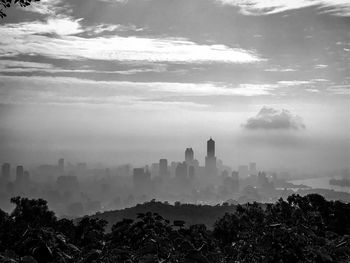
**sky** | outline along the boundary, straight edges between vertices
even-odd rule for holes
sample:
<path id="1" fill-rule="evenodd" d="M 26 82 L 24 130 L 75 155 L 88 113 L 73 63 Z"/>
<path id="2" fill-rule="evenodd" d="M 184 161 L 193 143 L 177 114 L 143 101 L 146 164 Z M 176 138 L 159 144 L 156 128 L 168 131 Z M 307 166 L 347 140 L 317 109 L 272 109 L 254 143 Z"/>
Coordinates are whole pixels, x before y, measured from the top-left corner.
<path id="1" fill-rule="evenodd" d="M 204 163 L 206 141 L 211 136 L 216 141 L 217 157 L 234 168 L 254 160 L 260 169 L 285 168 L 313 172 L 349 167 L 350 160 L 350 2 L 346 0 L 82 0 L 43 0 L 28 7 L 6 9 L 7 17 L 0 21 L 0 161 L 21 164 L 55 163 L 60 156 L 72 161 L 102 162 L 112 165 L 131 163 L 138 165 L 156 162 L 161 158 L 178 161 L 183 160 L 185 147 L 192 147 L 199 162 Z"/>

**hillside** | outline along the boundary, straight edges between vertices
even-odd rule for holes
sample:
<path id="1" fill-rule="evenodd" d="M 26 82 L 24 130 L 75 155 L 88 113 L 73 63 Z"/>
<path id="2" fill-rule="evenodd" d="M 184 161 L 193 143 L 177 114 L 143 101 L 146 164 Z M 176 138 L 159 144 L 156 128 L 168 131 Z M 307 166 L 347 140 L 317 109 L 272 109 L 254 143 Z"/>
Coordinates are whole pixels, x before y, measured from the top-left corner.
<path id="1" fill-rule="evenodd" d="M 151 201 L 143 204 L 139 204 L 134 207 L 122 209 L 123 210 L 110 211 L 102 213 L 98 213 L 92 216 L 92 218 L 102 219 L 108 222 L 108 224 L 106 228 L 106 232 L 110 232 L 112 225 L 126 218 L 131 219 L 136 219 L 138 214 L 143 213 L 150 212 L 159 214 L 166 218 L 172 222 L 175 220 L 181 220 L 185 221 L 187 226 L 198 224 L 204 224 L 210 229 L 212 229 L 216 220 L 221 217 L 225 215 L 225 213 L 231 213 L 235 211 L 235 205 L 219 205 L 215 206 L 205 205 L 183 204 L 172 205 L 160 202 Z"/>
<path id="2" fill-rule="evenodd" d="M 261 205 L 257 203 L 233 206 L 217 206 L 173 205 L 151 202 L 131 208 L 94 216 L 109 216 L 111 221 L 126 215 L 133 217 L 138 213 L 135 220 L 125 218 L 114 223 L 109 233 L 104 232 L 107 222 L 101 219 L 86 216 L 80 220 L 57 219 L 54 213 L 49 210 L 45 200 L 16 197 L 10 200 L 16 206 L 10 215 L 0 209 L 0 262 L 25 263 L 113 263 L 117 262 L 126 263 L 230 263 L 234 262 L 245 263 L 290 263 L 295 262 L 326 263 L 348 263 L 350 259 L 350 204 L 337 201 L 328 201 L 322 196 L 314 193 L 306 196 L 292 195 L 285 200 L 281 199 L 274 203 Z M 204 223 L 209 224 L 216 221 L 212 228 L 208 229 Z M 218 216 L 228 210 L 233 212 Z M 188 226 L 197 220 L 199 224 Z M 185 222 L 180 219 L 192 220 Z M 172 217 L 178 219 L 173 222 Z"/>

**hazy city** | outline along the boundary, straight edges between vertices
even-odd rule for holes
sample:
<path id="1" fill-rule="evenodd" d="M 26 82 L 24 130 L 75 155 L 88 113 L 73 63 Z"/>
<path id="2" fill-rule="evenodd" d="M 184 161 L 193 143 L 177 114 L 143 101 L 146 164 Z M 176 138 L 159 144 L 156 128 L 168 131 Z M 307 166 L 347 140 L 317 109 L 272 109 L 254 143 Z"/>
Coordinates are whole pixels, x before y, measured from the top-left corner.
<path id="1" fill-rule="evenodd" d="M 343 0 L 0 0 L 0 262 L 23 263 L 135 263 L 333 263 L 350 263 L 350 1 Z"/>
<path id="2" fill-rule="evenodd" d="M 35 198 L 43 198 L 48 201 L 49 207 L 55 211 L 58 215 L 72 217 L 104 211 L 114 210 L 133 206 L 137 204 L 152 200 L 165 201 L 171 203 L 180 202 L 198 204 L 210 204 L 214 205 L 226 202 L 234 204 L 252 202 L 274 202 L 281 197 L 287 197 L 295 192 L 303 194 L 314 192 L 319 192 L 333 199 L 340 198 L 346 201 L 350 201 L 349 170 L 345 168 L 325 174 L 314 175 L 283 171 L 260 170 L 255 162 L 240 165 L 234 169 L 224 164 L 216 155 L 216 144 L 212 138 L 202 144 L 207 153 L 204 161 L 199 162 L 195 157 L 195 148 L 186 148 L 183 152 L 183 159 L 175 161 L 163 158 L 156 162 L 140 167 L 135 167 L 129 163 L 115 167 L 104 167 L 100 164 L 90 168 L 86 162 L 72 163 L 62 158 L 57 160 L 56 164 L 46 164 L 27 170 L 25 166 L 19 165 L 13 168 L 9 162 L 2 165 L 1 192 L 1 207 L 11 209 L 9 201 L 12 196 L 19 196 Z M 324 189 L 315 185 L 294 184 L 290 181 L 297 181 L 304 177 L 316 179 L 316 183 L 323 175 L 329 181 L 333 179 L 344 179 L 344 182 L 335 183 Z M 329 191 L 335 187 L 340 193 Z"/>

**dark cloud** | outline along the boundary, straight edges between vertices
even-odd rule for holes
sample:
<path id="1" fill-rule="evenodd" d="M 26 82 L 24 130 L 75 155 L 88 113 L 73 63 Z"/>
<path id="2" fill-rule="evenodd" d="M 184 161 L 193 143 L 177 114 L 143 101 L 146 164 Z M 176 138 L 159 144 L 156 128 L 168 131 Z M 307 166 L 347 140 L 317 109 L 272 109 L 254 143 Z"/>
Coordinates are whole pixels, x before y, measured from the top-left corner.
<path id="1" fill-rule="evenodd" d="M 260 129 L 267 130 L 296 130 L 305 129 L 305 125 L 304 125 L 302 120 L 300 116 L 292 115 L 288 110 L 282 109 L 281 111 L 276 109 L 264 106 L 256 116 L 248 119 L 246 123 L 242 125 L 245 129 L 252 130 L 256 130 Z"/>

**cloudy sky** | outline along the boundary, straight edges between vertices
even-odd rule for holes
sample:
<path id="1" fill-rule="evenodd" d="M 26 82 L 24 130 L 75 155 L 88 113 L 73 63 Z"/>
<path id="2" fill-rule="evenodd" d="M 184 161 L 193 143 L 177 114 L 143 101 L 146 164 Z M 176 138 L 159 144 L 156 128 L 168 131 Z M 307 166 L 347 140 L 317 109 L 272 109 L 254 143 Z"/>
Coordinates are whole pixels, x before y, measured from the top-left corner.
<path id="1" fill-rule="evenodd" d="M 0 162 L 24 163 L 55 162 L 60 155 L 73 161 L 100 161 L 112 164 L 128 163 L 145 164 L 165 157 L 171 160 L 182 160 L 185 147 L 193 147 L 197 158 L 203 163 L 206 141 L 211 135 L 217 142 L 217 156 L 232 167 L 255 160 L 260 168 L 285 167 L 314 171 L 348 166 L 350 161 L 350 2 L 346 0 L 83 0 L 43 0 L 27 8 L 15 8 L 6 10 L 8 16 L 0 21 Z"/>

